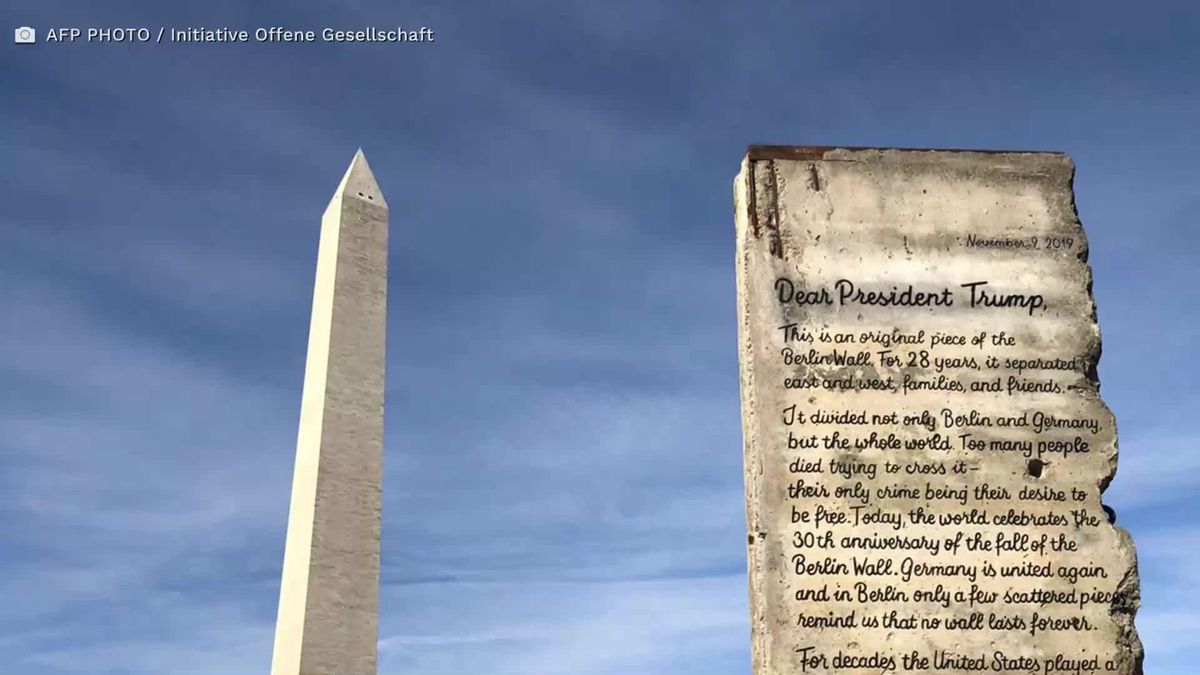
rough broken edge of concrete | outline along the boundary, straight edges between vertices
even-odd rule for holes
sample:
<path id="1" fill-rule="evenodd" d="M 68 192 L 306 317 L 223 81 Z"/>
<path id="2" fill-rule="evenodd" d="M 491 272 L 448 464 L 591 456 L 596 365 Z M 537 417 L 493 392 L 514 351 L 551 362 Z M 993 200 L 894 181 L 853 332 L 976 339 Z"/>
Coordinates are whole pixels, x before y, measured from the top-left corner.
<path id="1" fill-rule="evenodd" d="M 1098 366 L 1102 348 L 1086 232 L 1079 217 L 1074 189 L 1075 165 L 1068 155 L 1063 152 L 828 146 L 749 145 L 733 184 L 736 243 L 735 265 L 736 269 L 739 360 L 739 383 L 742 408 L 744 472 L 748 538 L 747 545 L 752 671 L 756 675 L 767 675 L 770 631 L 766 630 L 766 611 L 759 599 L 763 597 L 765 580 L 758 570 L 763 568 L 768 547 L 755 544 L 765 541 L 768 534 L 761 524 L 758 476 L 763 476 L 762 455 L 756 435 L 756 415 L 753 357 L 753 335 L 744 290 L 750 249 L 764 240 L 772 257 L 787 260 L 787 247 L 780 224 L 776 161 L 812 162 L 809 189 L 821 190 L 819 163 L 829 161 L 869 161 L 886 155 L 923 154 L 931 161 L 965 155 L 1014 156 L 1038 155 L 1060 159 L 1065 169 L 1060 179 L 1065 183 L 1073 225 L 1082 243 L 1078 258 L 1087 274 L 1086 289 L 1090 307 L 1089 318 L 1095 336 L 1085 356 L 1087 378 L 1092 386 L 1087 395 L 1094 396 L 1113 425 L 1113 445 L 1108 472 L 1096 484 L 1101 497 L 1116 475 L 1119 452 L 1119 438 L 1114 415 L 1099 394 Z M 1144 648 L 1134 624 L 1140 604 L 1140 585 L 1136 549 L 1129 532 L 1114 523 L 1109 524 L 1120 544 L 1129 550 L 1131 563 L 1118 583 L 1109 612 L 1118 631 L 1118 653 L 1125 661 L 1118 666 L 1130 675 L 1144 675 Z M 794 270 L 802 279 L 804 270 Z"/>
<path id="2" fill-rule="evenodd" d="M 754 421 L 757 416 L 753 369 L 747 362 L 748 355 L 753 355 L 753 335 L 743 290 L 746 284 L 746 260 L 751 239 L 758 240 L 763 236 L 758 224 L 754 161 L 748 153 L 743 159 L 741 169 L 733 184 L 734 209 L 736 240 L 735 267 L 737 302 L 737 328 L 739 355 L 739 384 L 742 413 L 744 478 L 748 540 L 747 545 L 747 564 L 751 637 L 751 651 L 752 671 L 756 675 L 763 672 L 768 651 L 766 645 L 767 631 L 759 628 L 766 622 L 765 610 L 758 598 L 763 598 L 763 577 L 756 572 L 763 567 L 763 546 L 755 546 L 766 538 L 766 533 L 760 525 L 758 490 L 763 469 L 757 449 L 756 426 Z"/>
<path id="3" fill-rule="evenodd" d="M 1074 186 L 1076 169 L 1072 160 L 1064 155 L 1069 165 L 1066 180 L 1066 193 L 1069 197 L 1071 214 L 1076 228 L 1084 243 L 1078 257 L 1087 274 L 1086 289 L 1089 305 L 1089 320 L 1093 328 L 1095 338 L 1087 354 L 1085 371 L 1092 388 L 1087 394 L 1095 397 L 1113 425 L 1113 451 L 1110 457 L 1108 473 L 1096 483 L 1101 499 L 1117 473 L 1119 454 L 1119 431 L 1115 416 L 1101 395 L 1098 367 L 1102 352 L 1102 339 L 1093 289 L 1094 273 L 1089 261 L 1090 248 L 1085 230 L 1079 217 Z M 1131 564 L 1118 584 L 1109 612 L 1118 629 L 1120 644 L 1119 654 L 1129 660 L 1120 667 L 1128 667 L 1131 675 L 1144 675 L 1144 647 L 1137 632 L 1135 620 L 1140 604 L 1140 582 L 1136 548 L 1129 532 L 1115 523 L 1115 517 L 1110 525 L 1121 545 L 1130 552 Z"/>

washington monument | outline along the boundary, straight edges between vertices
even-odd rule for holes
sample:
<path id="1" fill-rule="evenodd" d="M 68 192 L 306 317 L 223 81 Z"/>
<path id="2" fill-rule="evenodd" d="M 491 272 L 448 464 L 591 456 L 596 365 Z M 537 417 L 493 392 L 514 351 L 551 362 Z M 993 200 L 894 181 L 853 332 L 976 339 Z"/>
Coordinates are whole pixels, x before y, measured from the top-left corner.
<path id="1" fill-rule="evenodd" d="M 320 238 L 302 401 L 271 675 L 376 675 L 377 662 L 383 413 L 385 353 L 388 207 L 361 149 L 355 155 L 323 215 Z"/>

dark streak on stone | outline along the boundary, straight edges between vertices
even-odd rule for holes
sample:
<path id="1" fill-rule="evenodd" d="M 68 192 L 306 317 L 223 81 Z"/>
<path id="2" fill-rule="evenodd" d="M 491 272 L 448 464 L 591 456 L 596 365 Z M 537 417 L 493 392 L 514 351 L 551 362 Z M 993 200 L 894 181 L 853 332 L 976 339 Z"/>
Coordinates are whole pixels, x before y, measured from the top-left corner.
<path id="1" fill-rule="evenodd" d="M 752 235 L 756 238 L 760 236 L 757 209 L 757 200 L 756 161 L 749 161 L 747 174 L 748 212 L 751 231 Z"/>
<path id="2" fill-rule="evenodd" d="M 774 161 L 767 161 L 767 179 L 765 200 L 766 216 L 766 222 L 765 226 L 767 230 L 769 250 L 772 256 L 784 260 L 783 244 L 779 219 L 779 189 L 777 168 Z"/>
<path id="3" fill-rule="evenodd" d="M 759 161 L 749 161 L 747 175 L 747 208 L 751 235 L 757 239 L 762 237 L 764 230 L 768 238 L 768 248 L 772 256 L 780 259 L 784 258 L 782 238 L 780 228 L 778 206 L 778 195 L 779 191 L 777 170 L 774 162 L 767 160 L 761 169 L 766 171 L 765 176 L 760 173 Z M 763 192 L 762 199 L 759 199 L 760 177 L 764 179 L 761 188 Z M 759 213 L 760 201 L 762 205 L 763 213 L 761 217 Z"/>

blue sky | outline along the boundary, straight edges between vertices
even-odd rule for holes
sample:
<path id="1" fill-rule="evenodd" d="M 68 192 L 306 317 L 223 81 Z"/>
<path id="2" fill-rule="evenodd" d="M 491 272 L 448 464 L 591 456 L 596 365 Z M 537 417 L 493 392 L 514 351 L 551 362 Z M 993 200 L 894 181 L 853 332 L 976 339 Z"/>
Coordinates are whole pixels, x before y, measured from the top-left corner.
<path id="1" fill-rule="evenodd" d="M 1106 497 L 1139 545 L 1145 603 L 1138 620 L 1151 674 L 1192 675 L 1200 643 L 1200 462 L 1197 268 L 1200 200 L 1200 8 L 1193 2 L 919 3 L 512 2 L 503 12 L 487 3 L 247 3 L 39 2 L 5 3 L 3 26 L 339 27 L 427 25 L 437 31 L 434 45 L 168 46 L 143 45 L 3 46 L 0 147 L 0 672 L 24 675 L 237 675 L 266 672 L 270 659 L 320 214 L 356 147 L 363 146 L 390 205 L 392 229 L 380 670 L 381 675 L 723 675 L 749 673 L 730 180 L 749 142 L 1067 150 L 1077 163 L 1077 204 L 1089 237 L 1104 346 L 1101 389 L 1121 425 L 1121 468 Z"/>

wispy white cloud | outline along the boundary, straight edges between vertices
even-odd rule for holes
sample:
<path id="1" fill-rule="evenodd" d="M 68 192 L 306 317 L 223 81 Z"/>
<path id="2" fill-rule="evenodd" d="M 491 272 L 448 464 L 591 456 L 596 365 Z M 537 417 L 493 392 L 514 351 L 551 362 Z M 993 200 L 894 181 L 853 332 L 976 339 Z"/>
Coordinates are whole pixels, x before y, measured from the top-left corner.
<path id="1" fill-rule="evenodd" d="M 122 633 L 117 624 L 103 627 L 87 640 L 69 629 L 39 640 L 36 650 L 24 645 L 12 665 L 14 672 L 42 672 L 54 674 L 117 672 L 176 673 L 183 675 L 249 675 L 269 670 L 269 647 L 273 631 L 272 625 L 258 617 L 249 616 L 239 604 L 224 602 L 198 602 L 195 598 L 178 595 L 164 598 L 153 607 L 155 620 L 167 623 L 166 630 L 161 623 L 151 628 L 141 626 L 142 635 Z"/>
<path id="2" fill-rule="evenodd" d="M 1144 510 L 1158 507 L 1167 502 L 1192 502 L 1200 485 L 1200 437 L 1185 430 L 1174 432 L 1147 432 L 1121 436 L 1117 472 L 1104 497 L 1104 502 L 1117 509 L 1119 519 L 1126 510 Z"/>
<path id="3" fill-rule="evenodd" d="M 102 320 L 53 287 L 9 277 L 6 316 L 14 322 L 0 334 L 0 370 L 43 388 L 45 401 L 26 401 L 0 411 L 0 509 L 7 515 L 0 527 L 7 553 L 0 557 L 0 595 L 8 599 L 0 613 L 0 631 L 15 630 L 7 638 L 22 645 L 10 652 L 28 663 L 68 672 L 92 671 L 99 658 L 117 657 L 131 640 L 146 648 L 146 659 L 172 644 L 187 649 L 197 637 L 178 622 L 184 612 L 256 612 L 263 596 L 222 608 L 223 598 L 253 587 L 255 580 L 239 576 L 254 570 L 264 552 L 275 560 L 283 539 L 280 506 L 285 501 L 294 412 L 281 405 L 281 391 L 232 378 L 186 354 Z M 130 629 L 158 635 L 112 634 L 101 648 L 90 643 L 106 626 L 104 616 Z M 179 595 L 188 586 L 207 589 L 197 594 Z M 130 646 L 125 656 L 130 660 L 139 650 Z M 37 629 L 49 625 L 50 637 Z"/>
<path id="4" fill-rule="evenodd" d="M 1200 527 L 1195 526 L 1189 510 L 1164 510 L 1155 514 L 1161 526 L 1135 538 L 1142 581 L 1142 607 L 1135 622 L 1147 653 L 1147 672 L 1188 672 L 1195 654 L 1200 650 L 1200 602 L 1200 570 L 1194 562 L 1200 551 Z"/>
<path id="5" fill-rule="evenodd" d="M 609 583 L 565 583 L 449 584 L 389 590 L 384 594 L 384 606 L 416 606 L 425 608 L 420 618 L 400 612 L 387 612 L 381 640 L 381 674 L 427 673 L 432 675 L 473 672 L 519 675 L 532 672 L 554 674 L 655 673 L 683 662 L 694 664 L 693 673 L 728 672 L 734 663 L 739 670 L 748 664 L 748 627 L 744 577 L 731 576 L 692 579 Z M 421 626 L 437 626 L 437 633 Z"/>

